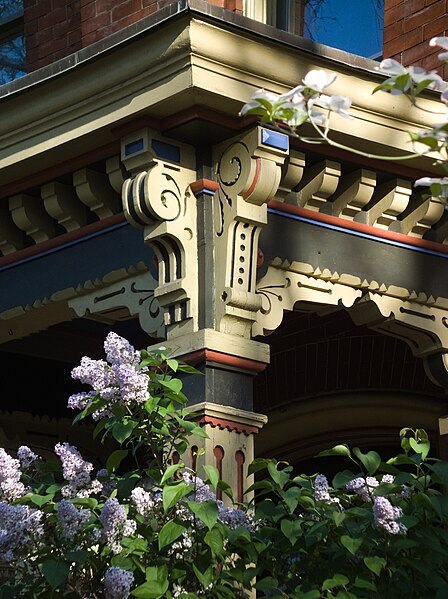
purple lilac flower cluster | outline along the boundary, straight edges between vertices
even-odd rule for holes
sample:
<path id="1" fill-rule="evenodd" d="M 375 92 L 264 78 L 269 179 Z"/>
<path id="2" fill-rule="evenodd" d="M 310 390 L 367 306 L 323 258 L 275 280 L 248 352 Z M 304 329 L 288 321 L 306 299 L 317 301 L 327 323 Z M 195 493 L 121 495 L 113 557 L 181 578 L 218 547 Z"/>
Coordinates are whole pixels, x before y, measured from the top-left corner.
<path id="1" fill-rule="evenodd" d="M 148 519 L 154 516 L 157 511 L 162 507 L 162 497 L 160 492 L 154 493 L 149 492 L 141 487 L 135 487 L 131 493 L 131 500 L 135 506 L 137 513 L 141 515 L 144 519 Z"/>
<path id="2" fill-rule="evenodd" d="M 216 495 L 202 479 L 187 471 L 182 474 L 185 483 L 194 486 L 194 493 L 188 498 L 197 502 L 203 502 L 209 500 L 216 501 L 218 508 L 218 520 L 222 522 L 234 530 L 239 526 L 245 527 L 248 531 L 253 531 L 255 527 L 253 519 L 250 514 L 243 510 L 237 508 L 225 507 L 222 501 L 216 499 Z"/>
<path id="3" fill-rule="evenodd" d="M 83 410 L 97 394 L 110 404 L 118 403 L 129 406 L 134 403 L 141 404 L 148 398 L 148 376 L 143 369 L 139 369 L 140 352 L 136 351 L 128 341 L 115 333 L 111 332 L 107 336 L 104 347 L 108 362 L 101 360 L 94 360 L 87 357 L 83 357 L 80 365 L 72 370 L 72 378 L 91 386 L 93 390 L 72 395 L 68 401 L 68 408 Z M 106 408 L 102 408 L 93 413 L 92 417 L 96 420 L 106 416 L 110 411 Z"/>
<path id="4" fill-rule="evenodd" d="M 93 469 L 93 464 L 84 460 L 78 450 L 67 442 L 55 444 L 55 452 L 60 458 L 62 465 L 64 479 L 69 483 L 60 490 L 65 497 L 88 497 L 92 494 L 101 492 L 102 488 L 102 484 L 96 480 L 92 480 L 90 474 Z"/>
<path id="5" fill-rule="evenodd" d="M 340 499 L 335 497 L 331 497 L 329 493 L 329 486 L 327 478 L 323 474 L 318 474 L 314 482 L 314 487 L 313 496 L 316 501 L 322 501 L 329 504 L 335 503 L 340 504 Z"/>
<path id="6" fill-rule="evenodd" d="M 103 528 L 101 540 L 111 549 L 112 553 L 119 554 L 122 548 L 120 541 L 123 536 L 130 536 L 136 531 L 136 522 L 132 520 L 128 520 L 124 506 L 120 504 L 116 498 L 108 498 L 105 503 L 99 518 Z"/>
<path id="7" fill-rule="evenodd" d="M 379 481 L 373 477 L 358 477 L 354 479 L 346 484 L 346 490 L 353 491 L 365 502 L 372 502 L 372 499 L 374 491 L 379 485 L 385 483 L 392 484 L 396 481 L 393 476 L 389 474 L 384 474 L 381 479 L 381 481 Z M 396 499 L 405 499 L 410 497 L 410 488 L 402 484 L 400 493 L 396 493 L 390 496 Z"/>
<path id="8" fill-rule="evenodd" d="M 66 540 L 70 542 L 74 541 L 76 537 L 83 529 L 89 520 L 90 518 L 90 512 L 87 510 L 78 510 L 69 500 L 63 499 L 58 503 L 58 520 L 61 527 L 61 536 Z"/>
<path id="9" fill-rule="evenodd" d="M 44 515 L 40 510 L 20 505 L 13 505 L 0 501 L 0 562 L 10 562 L 22 555 L 26 555 L 27 551 L 31 549 L 31 542 L 34 549 L 43 536 L 44 532 L 42 520 Z"/>
<path id="10" fill-rule="evenodd" d="M 105 573 L 103 582 L 105 593 L 105 599 L 128 599 L 132 585 L 134 581 L 134 577 L 132 573 L 117 567 L 109 567 Z"/>
<path id="11" fill-rule="evenodd" d="M 39 456 L 34 453 L 28 446 L 20 446 L 17 451 L 17 457 L 20 462 L 21 468 L 25 470 L 32 466 L 35 462 L 39 460 Z"/>
<path id="12" fill-rule="evenodd" d="M 408 531 L 404 524 L 397 522 L 398 519 L 402 517 L 403 513 L 402 508 L 395 506 L 393 506 L 387 498 L 383 496 L 379 496 L 374 498 L 373 512 L 375 525 L 380 528 L 381 528 L 390 534 L 404 534 Z"/>
<path id="13" fill-rule="evenodd" d="M 3 448 L 0 448 L 0 499 L 12 502 L 25 494 L 26 490 L 24 484 L 20 481 L 22 474 L 20 467 L 20 461 L 11 457 Z"/>

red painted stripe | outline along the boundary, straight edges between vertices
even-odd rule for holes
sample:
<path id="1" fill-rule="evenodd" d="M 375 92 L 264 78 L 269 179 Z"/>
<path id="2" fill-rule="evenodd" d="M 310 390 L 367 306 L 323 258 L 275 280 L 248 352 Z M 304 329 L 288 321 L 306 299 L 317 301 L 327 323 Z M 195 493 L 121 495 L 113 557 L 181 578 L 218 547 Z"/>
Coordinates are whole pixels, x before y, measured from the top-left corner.
<path id="1" fill-rule="evenodd" d="M 245 199 L 251 195 L 255 189 L 256 186 L 259 180 L 261 169 L 261 159 L 257 157 L 256 162 L 256 167 L 254 177 L 249 189 L 241 196 Z"/>
<path id="2" fill-rule="evenodd" d="M 201 362 L 213 362 L 253 372 L 261 372 L 266 368 L 267 364 L 259 361 L 243 358 L 205 348 L 180 356 L 181 360 L 189 364 L 197 364 Z"/>
<path id="3" fill-rule="evenodd" d="M 268 207 L 278 211 L 288 213 L 319 222 L 358 232 L 381 239 L 385 239 L 441 253 L 448 254 L 448 246 L 441 243 L 414 237 L 400 233 L 374 227 L 374 226 L 356 222 L 317 212 L 294 205 L 281 202 L 277 200 L 269 200 Z"/>
<path id="4" fill-rule="evenodd" d="M 206 179 L 200 179 L 190 184 L 190 187 L 194 194 L 197 194 L 204 190 L 212 191 L 215 192 L 219 188 L 219 184 L 214 181 Z"/>

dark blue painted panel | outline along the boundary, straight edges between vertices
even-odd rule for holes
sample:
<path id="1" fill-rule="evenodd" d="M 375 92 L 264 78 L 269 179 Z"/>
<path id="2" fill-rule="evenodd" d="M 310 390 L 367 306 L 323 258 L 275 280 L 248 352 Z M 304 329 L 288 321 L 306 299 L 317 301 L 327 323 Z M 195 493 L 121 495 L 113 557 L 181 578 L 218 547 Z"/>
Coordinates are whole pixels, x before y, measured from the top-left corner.
<path id="1" fill-rule="evenodd" d="M 142 261 L 151 266 L 153 253 L 143 242 L 142 231 L 136 229 L 127 223 L 122 223 L 114 227 L 49 251 L 26 260 L 0 269 L 0 312 L 19 305 L 29 304 L 40 298 L 47 297 L 60 290 L 82 284 L 88 280 L 93 280 L 119 268 L 127 268 Z"/>

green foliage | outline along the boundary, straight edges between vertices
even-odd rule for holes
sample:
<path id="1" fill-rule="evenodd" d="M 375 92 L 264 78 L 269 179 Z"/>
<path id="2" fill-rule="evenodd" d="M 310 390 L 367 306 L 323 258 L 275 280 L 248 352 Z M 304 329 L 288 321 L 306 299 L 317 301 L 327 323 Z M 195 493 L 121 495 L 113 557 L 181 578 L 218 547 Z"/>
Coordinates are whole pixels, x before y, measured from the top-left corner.
<path id="1" fill-rule="evenodd" d="M 352 469 L 335 474 L 331 486 L 323 475 L 296 474 L 289 464 L 271 459 L 257 459 L 248 467 L 256 482 L 246 491 L 254 497 L 248 505 L 224 507 L 213 494 L 219 489 L 232 495 L 213 464 L 204 466 L 205 482 L 181 462 L 171 463 L 173 450 L 182 453 L 198 427 L 185 407 L 181 373 L 193 370 L 161 352 L 153 355 L 143 351 L 141 366 L 148 375 L 148 397 L 144 402 L 110 404 L 95 428 L 96 437 L 114 437 L 118 446 L 109 456 L 102 490 L 69 498 L 82 522 L 72 535 L 65 533 L 59 515 L 65 488 L 58 463 L 39 460 L 22 473 L 26 491 L 10 505 L 25 507 L 42 518 L 43 536 L 25 540 L 13 560 L 4 560 L 5 550 L 0 542 L 0 558 L 14 568 L 10 582 L 0 585 L 0 599 L 22 598 L 110 599 L 105 588 L 107 573 L 114 568 L 133 578 L 124 596 L 139 598 L 230 599 L 247 597 L 246 593 L 255 589 L 259 598 L 317 599 L 322 598 L 357 599 L 376 597 L 445 598 L 448 587 L 448 543 L 447 539 L 448 499 L 441 490 L 448 482 L 448 463 L 430 457 L 430 441 L 425 430 L 405 428 L 400 433 L 401 453 L 384 462 L 378 453 L 340 444 L 319 454 L 327 459 L 343 456 L 351 462 Z M 107 541 L 104 516 L 110 498 L 119 502 L 133 527 L 119 529 L 116 546 Z M 106 406 L 97 394 L 75 420 L 83 420 Z M 148 502 L 145 508 L 135 498 L 140 494 Z M 378 510 L 386 502 L 386 512 L 381 521 Z"/>

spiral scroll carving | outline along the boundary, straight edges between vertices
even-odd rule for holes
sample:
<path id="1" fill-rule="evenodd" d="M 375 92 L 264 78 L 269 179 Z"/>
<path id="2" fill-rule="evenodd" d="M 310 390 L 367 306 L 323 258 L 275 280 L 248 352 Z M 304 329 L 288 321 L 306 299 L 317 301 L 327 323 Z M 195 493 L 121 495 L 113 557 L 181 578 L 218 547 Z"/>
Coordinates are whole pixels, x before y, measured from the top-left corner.
<path id="1" fill-rule="evenodd" d="M 174 177 L 168 172 L 161 170 L 159 165 L 148 171 L 143 171 L 137 174 L 134 178 L 126 180 L 123 187 L 123 204 L 126 217 L 135 226 L 142 227 L 153 224 L 158 221 L 172 221 L 178 218 L 182 211 L 182 192 Z"/>

